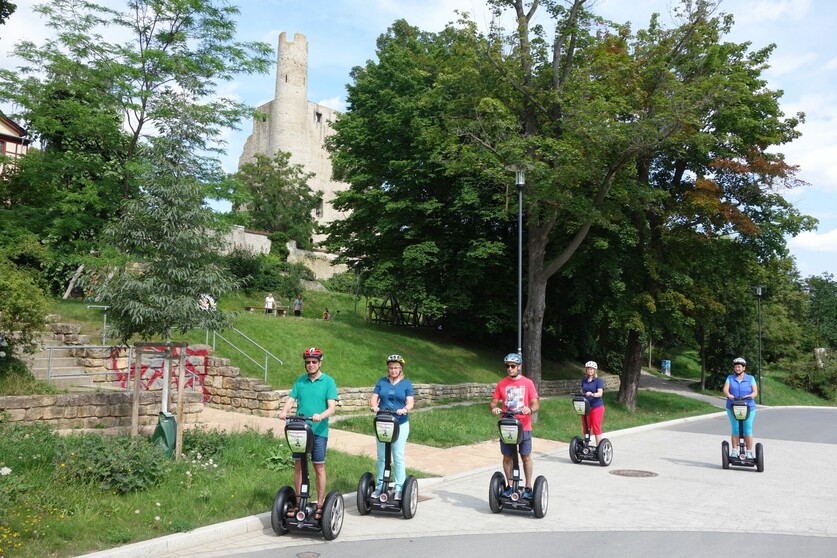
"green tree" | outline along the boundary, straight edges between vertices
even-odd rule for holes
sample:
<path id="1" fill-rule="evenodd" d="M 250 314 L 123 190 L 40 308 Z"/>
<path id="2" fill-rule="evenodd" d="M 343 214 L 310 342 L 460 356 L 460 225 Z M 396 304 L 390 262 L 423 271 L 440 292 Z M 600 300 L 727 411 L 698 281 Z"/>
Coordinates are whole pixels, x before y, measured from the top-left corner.
<path id="1" fill-rule="evenodd" d="M 837 351 L 837 283 L 835 283 L 833 274 L 824 273 L 820 276 L 810 276 L 803 282 L 808 295 L 808 326 L 813 332 L 813 346 L 808 349 L 827 347 Z"/>
<path id="2" fill-rule="evenodd" d="M 335 176 L 351 184 L 349 189 L 338 194 L 334 206 L 350 214 L 329 227 L 329 247 L 342 251 L 343 257 L 363 275 L 365 288 L 378 293 L 395 295 L 402 306 L 417 306 L 437 318 L 446 317 L 445 330 L 472 334 L 497 333 L 508 329 L 513 313 L 511 302 L 515 297 L 512 246 L 513 214 L 506 211 L 505 189 L 493 176 L 483 176 L 464 162 L 455 166 L 461 123 L 451 116 L 453 108 L 464 113 L 474 98 L 467 90 L 480 78 L 480 60 L 471 29 L 460 30 L 449 28 L 437 34 L 423 32 L 399 20 L 378 41 L 378 61 L 352 69 L 353 83 L 348 86 L 348 102 L 352 109 L 338 119 L 331 145 Z"/>
<path id="3" fill-rule="evenodd" d="M 214 213 L 203 203 L 204 179 L 204 163 L 194 154 L 201 151 L 203 128 L 187 111 L 163 131 L 164 135 L 150 139 L 149 160 L 141 176 L 143 187 L 139 195 L 125 202 L 122 217 L 111 224 L 107 232 L 110 245 L 122 259 L 112 282 L 102 282 L 95 294 L 111 308 L 109 315 L 115 336 L 126 342 L 136 335 L 145 340 L 162 337 L 169 341 L 174 330 L 182 332 L 197 328 L 223 329 L 229 324 L 228 316 L 211 304 L 201 304 L 218 298 L 236 287 L 235 282 L 223 266 L 218 255 L 222 239 L 215 230 Z M 171 108 L 182 106 L 181 101 L 174 99 Z"/>
<path id="4" fill-rule="evenodd" d="M 308 185 L 308 181 L 313 177 L 315 173 L 306 173 L 303 166 L 290 163 L 290 153 L 279 151 L 271 158 L 263 154 L 256 154 L 254 161 L 241 164 L 234 178 L 238 184 L 233 197 L 233 212 L 243 212 L 249 217 L 248 221 L 251 226 L 264 231 L 284 233 L 288 238 L 296 240 L 298 245 L 303 248 L 309 248 L 316 224 L 312 214 L 323 192 L 313 192 Z"/>
<path id="5" fill-rule="evenodd" d="M 189 114 L 201 131 L 194 147 L 209 155 L 201 159 L 201 175 L 219 177 L 219 163 L 213 156 L 223 149 L 222 128 L 232 128 L 252 110 L 241 102 L 216 95 L 220 83 L 232 80 L 236 74 L 267 71 L 272 62 L 272 49 L 264 43 L 243 43 L 235 40 L 236 7 L 214 0 L 127 0 L 122 10 L 71 0 L 51 0 L 36 7 L 54 33 L 42 46 L 26 40 L 16 44 L 13 55 L 23 61 L 15 70 L 0 70 L 0 98 L 21 107 L 17 119 L 27 127 L 40 147 L 23 160 L 3 200 L 15 211 L 33 216 L 29 228 L 48 244 L 71 255 L 56 257 L 58 268 L 88 252 L 108 218 L 116 216 L 119 202 L 140 192 L 139 173 L 144 172 L 145 148 L 151 138 L 166 131 L 181 114 Z M 104 32 L 119 39 L 106 41 Z"/>
<path id="6" fill-rule="evenodd" d="M 14 12 L 17 6 L 8 0 L 0 0 L 0 25 L 6 24 L 5 23 Z"/>

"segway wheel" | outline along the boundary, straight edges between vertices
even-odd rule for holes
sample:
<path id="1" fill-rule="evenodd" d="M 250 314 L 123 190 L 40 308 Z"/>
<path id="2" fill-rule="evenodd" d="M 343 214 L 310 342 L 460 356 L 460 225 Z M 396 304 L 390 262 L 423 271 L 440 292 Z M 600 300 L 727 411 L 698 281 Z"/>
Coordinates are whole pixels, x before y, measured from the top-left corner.
<path id="1" fill-rule="evenodd" d="M 296 497 L 292 488 L 288 486 L 283 486 L 276 494 L 271 512 L 271 525 L 275 533 L 280 536 L 288 532 L 287 519 L 287 510 L 296 504 Z"/>
<path id="2" fill-rule="evenodd" d="M 370 513 L 371 509 L 371 494 L 373 491 L 374 478 L 371 472 L 365 472 L 361 477 L 359 481 L 356 496 L 356 501 L 358 512 L 362 515 L 366 515 Z"/>
<path id="3" fill-rule="evenodd" d="M 755 448 L 756 466 L 758 472 L 764 472 L 764 455 L 763 448 L 761 443 L 757 443 Z"/>
<path id="4" fill-rule="evenodd" d="M 579 457 L 580 449 L 582 446 L 582 439 L 578 436 L 576 436 L 571 439 L 569 446 L 569 453 L 572 463 L 581 463 L 581 458 Z"/>
<path id="5" fill-rule="evenodd" d="M 730 444 L 726 441 L 722 441 L 722 469 L 729 469 L 730 464 L 729 459 Z"/>
<path id="6" fill-rule="evenodd" d="M 412 475 L 407 477 L 402 487 L 402 514 L 405 519 L 410 519 L 414 517 L 417 510 L 418 496 L 418 484 L 416 478 Z"/>
<path id="7" fill-rule="evenodd" d="M 323 512 L 321 520 L 321 529 L 325 540 L 333 540 L 338 536 L 342 527 L 345 512 L 343 496 L 338 490 L 333 490 L 326 496 L 323 507 Z"/>
<path id="8" fill-rule="evenodd" d="M 599 462 L 601 466 L 608 466 L 611 464 L 613 456 L 613 447 L 611 443 L 608 439 L 604 438 L 598 443 L 598 452 Z"/>
<path id="9" fill-rule="evenodd" d="M 544 476 L 538 476 L 535 481 L 533 488 L 533 504 L 534 514 L 536 518 L 543 518 L 546 514 L 548 507 L 548 483 Z"/>
<path id="10" fill-rule="evenodd" d="M 499 513 L 502 509 L 502 503 L 500 500 L 501 494 L 505 487 L 505 477 L 503 473 L 499 472 L 495 472 L 490 481 L 489 496 L 489 504 L 490 508 L 493 513 Z"/>

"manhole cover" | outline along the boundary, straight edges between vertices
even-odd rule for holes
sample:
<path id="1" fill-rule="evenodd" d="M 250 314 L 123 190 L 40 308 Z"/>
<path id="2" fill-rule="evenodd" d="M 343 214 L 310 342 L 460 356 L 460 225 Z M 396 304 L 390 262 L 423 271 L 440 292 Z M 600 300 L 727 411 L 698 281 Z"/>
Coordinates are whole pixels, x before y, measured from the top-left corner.
<path id="1" fill-rule="evenodd" d="M 638 478 L 651 477 L 657 476 L 657 474 L 653 472 L 640 470 L 620 469 L 612 470 L 611 469 L 610 474 L 618 476 Z"/>

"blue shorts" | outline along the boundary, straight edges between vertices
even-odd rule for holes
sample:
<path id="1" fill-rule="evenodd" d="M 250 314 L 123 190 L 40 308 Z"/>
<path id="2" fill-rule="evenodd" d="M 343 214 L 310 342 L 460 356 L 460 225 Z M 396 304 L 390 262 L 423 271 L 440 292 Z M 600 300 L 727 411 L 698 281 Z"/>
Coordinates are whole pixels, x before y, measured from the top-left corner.
<path id="1" fill-rule="evenodd" d="M 326 437 L 314 435 L 313 448 L 311 454 L 311 462 L 315 464 L 321 464 L 325 462 L 326 449 L 328 438 Z M 294 460 L 296 461 L 300 460 L 303 454 L 299 453 L 293 453 L 292 455 Z"/>
<path id="2" fill-rule="evenodd" d="M 532 431 L 524 431 L 522 442 L 517 446 L 520 456 L 527 456 L 531 454 L 532 448 Z M 500 447 L 502 455 L 509 457 L 513 456 L 515 449 L 514 445 L 507 444 L 501 441 L 500 443 Z"/>

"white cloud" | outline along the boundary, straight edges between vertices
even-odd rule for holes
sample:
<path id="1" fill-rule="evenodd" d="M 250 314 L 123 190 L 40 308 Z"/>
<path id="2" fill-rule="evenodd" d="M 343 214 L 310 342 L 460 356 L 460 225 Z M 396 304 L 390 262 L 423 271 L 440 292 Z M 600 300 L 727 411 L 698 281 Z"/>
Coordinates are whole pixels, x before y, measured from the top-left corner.
<path id="1" fill-rule="evenodd" d="M 787 19 L 800 20 L 806 17 L 811 7 L 811 0 L 759 0 L 751 2 L 745 2 L 737 11 L 737 13 L 746 14 L 751 19 L 757 21 L 774 21 L 782 19 Z M 722 3 L 721 8 L 725 8 Z"/>
<path id="2" fill-rule="evenodd" d="M 346 112 L 346 105 L 345 100 L 338 96 L 330 98 L 321 100 L 317 102 L 317 104 L 342 112 Z"/>
<path id="3" fill-rule="evenodd" d="M 837 229 L 834 229 L 821 233 L 814 231 L 808 232 L 804 232 L 789 241 L 788 245 L 791 250 L 804 250 L 825 253 L 837 253 Z"/>

